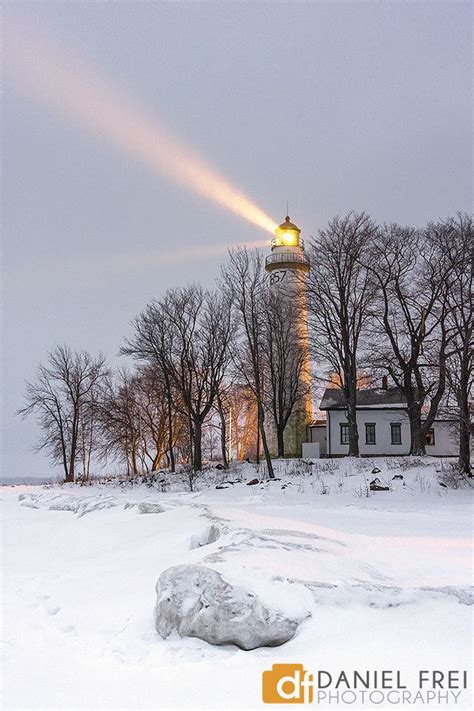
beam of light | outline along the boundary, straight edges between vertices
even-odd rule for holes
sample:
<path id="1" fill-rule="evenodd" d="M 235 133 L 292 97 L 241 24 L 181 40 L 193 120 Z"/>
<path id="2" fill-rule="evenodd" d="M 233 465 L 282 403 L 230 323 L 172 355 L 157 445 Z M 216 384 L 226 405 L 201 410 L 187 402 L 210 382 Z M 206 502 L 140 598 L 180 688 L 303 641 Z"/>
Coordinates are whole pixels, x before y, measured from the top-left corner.
<path id="1" fill-rule="evenodd" d="M 92 134 L 99 135 L 117 148 L 123 150 L 162 175 L 216 203 L 268 232 L 273 233 L 277 225 L 269 216 L 192 150 L 186 147 L 161 126 L 156 119 L 132 101 L 123 92 L 106 81 L 94 70 L 61 51 L 43 38 L 37 36 L 24 26 L 17 27 L 8 21 L 8 26 L 4 26 L 3 59 L 5 73 L 13 79 L 16 88 L 45 106 L 48 110 L 74 122 Z"/>

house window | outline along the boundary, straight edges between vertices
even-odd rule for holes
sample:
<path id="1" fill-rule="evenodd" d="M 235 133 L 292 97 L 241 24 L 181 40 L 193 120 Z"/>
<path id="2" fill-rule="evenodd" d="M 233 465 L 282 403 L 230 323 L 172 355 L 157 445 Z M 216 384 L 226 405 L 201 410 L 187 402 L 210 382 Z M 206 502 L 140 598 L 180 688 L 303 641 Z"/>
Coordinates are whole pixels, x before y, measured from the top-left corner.
<path id="1" fill-rule="evenodd" d="M 366 440 L 366 444 L 371 445 L 375 445 L 376 443 L 375 429 L 376 427 L 375 423 L 365 423 Z"/>
<path id="2" fill-rule="evenodd" d="M 346 423 L 341 423 L 340 426 L 340 444 L 347 445 L 349 444 L 349 425 Z"/>
<path id="3" fill-rule="evenodd" d="M 394 445 L 399 445 L 402 443 L 401 434 L 401 423 L 391 423 L 391 444 Z"/>
<path id="4" fill-rule="evenodd" d="M 428 446 L 434 446 L 435 444 L 435 435 L 433 427 L 426 432 L 425 439 L 425 444 Z"/>

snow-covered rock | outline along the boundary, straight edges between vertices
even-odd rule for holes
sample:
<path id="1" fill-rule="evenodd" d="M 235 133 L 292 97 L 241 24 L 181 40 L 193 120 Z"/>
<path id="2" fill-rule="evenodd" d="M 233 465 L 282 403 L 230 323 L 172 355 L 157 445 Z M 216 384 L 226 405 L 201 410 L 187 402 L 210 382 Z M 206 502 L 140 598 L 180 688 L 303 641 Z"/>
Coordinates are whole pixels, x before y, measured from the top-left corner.
<path id="1" fill-rule="evenodd" d="M 161 513 L 165 511 L 165 510 L 161 505 L 157 503 L 147 502 L 141 502 L 138 506 L 138 512 L 141 514 L 152 514 Z"/>
<path id="2" fill-rule="evenodd" d="M 161 574 L 156 586 L 157 600 L 155 611 L 156 629 L 164 639 L 176 630 L 180 636 L 196 637 L 215 645 L 234 644 L 245 650 L 250 650 L 258 647 L 282 645 L 293 637 L 301 619 L 287 617 L 282 611 L 274 609 L 262 602 L 255 593 L 227 581 L 216 571 L 201 565 L 175 565 Z"/>

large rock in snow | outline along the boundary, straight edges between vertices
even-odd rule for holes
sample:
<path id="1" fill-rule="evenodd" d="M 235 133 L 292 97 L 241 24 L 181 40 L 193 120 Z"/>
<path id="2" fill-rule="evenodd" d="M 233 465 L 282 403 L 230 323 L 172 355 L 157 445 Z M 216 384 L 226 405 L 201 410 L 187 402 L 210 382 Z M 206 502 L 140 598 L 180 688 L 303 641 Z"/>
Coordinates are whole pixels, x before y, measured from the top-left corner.
<path id="1" fill-rule="evenodd" d="M 157 631 L 165 638 L 175 629 L 180 636 L 197 637 L 215 645 L 234 644 L 245 650 L 266 646 L 279 646 L 293 637 L 299 623 L 299 619 L 291 619 L 280 611 L 268 608 L 253 592 L 227 582 L 217 571 L 200 565 L 183 565 L 172 566 L 161 574 L 156 586 L 157 598 L 155 617 Z"/>

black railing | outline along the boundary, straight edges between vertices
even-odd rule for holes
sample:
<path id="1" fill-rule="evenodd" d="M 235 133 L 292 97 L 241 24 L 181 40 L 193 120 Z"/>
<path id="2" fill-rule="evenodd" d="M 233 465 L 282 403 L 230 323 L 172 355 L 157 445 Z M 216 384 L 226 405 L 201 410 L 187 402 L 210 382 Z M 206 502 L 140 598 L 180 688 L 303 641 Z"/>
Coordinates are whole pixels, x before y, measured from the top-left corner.
<path id="1" fill-rule="evenodd" d="M 279 252 L 267 256 L 265 262 L 266 266 L 271 264 L 280 263 L 297 263 L 306 265 L 309 267 L 310 263 L 309 258 L 304 254 L 300 254 L 293 252 Z"/>

